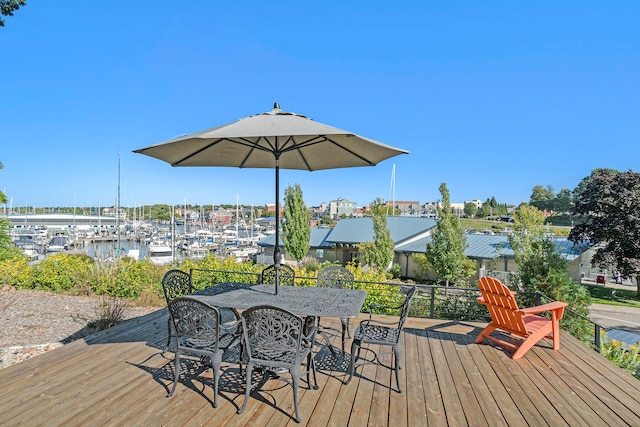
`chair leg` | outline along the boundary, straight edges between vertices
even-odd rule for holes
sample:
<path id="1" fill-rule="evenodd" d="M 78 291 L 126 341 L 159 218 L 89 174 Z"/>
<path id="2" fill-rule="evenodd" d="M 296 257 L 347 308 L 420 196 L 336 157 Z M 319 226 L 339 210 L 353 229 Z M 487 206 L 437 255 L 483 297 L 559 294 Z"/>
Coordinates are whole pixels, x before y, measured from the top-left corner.
<path id="1" fill-rule="evenodd" d="M 349 371 L 349 376 L 345 384 L 349 384 L 353 376 L 355 368 L 355 363 L 357 359 L 356 352 L 357 352 L 359 356 L 360 349 L 359 344 L 355 339 L 352 343 L 351 348 L 351 361 Z"/>
<path id="2" fill-rule="evenodd" d="M 222 352 L 217 352 L 219 353 L 215 353 L 211 359 L 211 364 L 213 371 L 213 380 L 214 398 L 213 407 L 216 408 L 218 407 L 218 398 L 219 384 L 220 368 L 222 360 Z"/>
<path id="3" fill-rule="evenodd" d="M 253 367 L 253 363 L 247 363 L 246 368 L 246 388 L 244 401 L 242 406 L 237 412 L 237 414 L 242 414 L 246 407 L 247 402 L 250 395 L 251 389 L 251 379 Z"/>
<path id="4" fill-rule="evenodd" d="M 496 327 L 491 324 L 488 324 L 484 329 L 478 336 L 475 340 L 475 343 L 481 343 L 485 337 L 490 335 L 492 332 L 496 330 Z"/>
<path id="5" fill-rule="evenodd" d="M 516 360 L 520 358 L 539 341 L 543 338 L 549 333 L 549 329 L 541 329 L 530 335 L 522 342 L 513 355 L 512 359 Z"/>
<path id="6" fill-rule="evenodd" d="M 401 357 L 401 349 L 398 345 L 393 347 L 394 361 L 394 366 L 396 381 L 398 389 L 399 392 L 402 393 L 402 388 L 400 384 L 399 373 L 399 369 L 401 369 L 400 363 Z"/>
<path id="7" fill-rule="evenodd" d="M 175 366 L 175 368 L 174 383 L 171 391 L 170 392 L 167 396 L 167 397 L 171 397 L 174 393 L 176 389 L 179 380 L 180 366 L 180 350 L 176 349 L 174 362 Z"/>
<path id="8" fill-rule="evenodd" d="M 168 335 L 167 342 L 165 347 L 165 351 L 168 351 L 170 347 L 171 335 L 171 318 L 169 318 L 167 324 Z"/>
<path id="9" fill-rule="evenodd" d="M 343 354 L 345 350 L 346 337 L 348 334 L 350 339 L 350 337 L 348 323 L 348 319 L 342 319 L 342 348 Z"/>
<path id="10" fill-rule="evenodd" d="M 315 363 L 313 355 L 313 352 L 310 352 L 308 356 L 307 365 L 307 381 L 310 389 L 312 388 L 309 376 L 310 372 L 310 370 L 313 377 L 314 382 L 313 389 L 319 389 L 317 382 Z"/>
<path id="11" fill-rule="evenodd" d="M 298 393 L 300 374 L 299 372 L 293 373 L 295 372 L 291 372 L 293 389 L 293 394 L 295 414 L 295 421 L 299 423 L 300 423 L 301 419 L 299 414 L 298 405 Z"/>
<path id="12" fill-rule="evenodd" d="M 555 350 L 559 350 L 560 348 L 560 330 L 559 321 L 557 321 L 553 323 L 552 331 L 553 341 L 553 349 Z"/>

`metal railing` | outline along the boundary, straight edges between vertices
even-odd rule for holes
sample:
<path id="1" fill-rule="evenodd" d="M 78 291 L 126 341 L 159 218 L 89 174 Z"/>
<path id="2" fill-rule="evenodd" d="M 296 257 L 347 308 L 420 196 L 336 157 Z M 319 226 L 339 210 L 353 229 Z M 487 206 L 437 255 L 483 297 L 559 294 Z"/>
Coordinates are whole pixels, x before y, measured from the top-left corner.
<path id="1" fill-rule="evenodd" d="M 411 307 L 410 316 L 423 318 L 479 322 L 490 322 L 490 316 L 485 307 L 477 302 L 480 292 L 478 288 L 454 287 L 420 284 L 412 284 L 400 282 L 385 282 L 363 281 L 355 280 L 354 288 L 367 291 L 364 309 L 373 304 L 392 305 L 398 305 L 404 300 L 402 289 L 415 285 L 418 291 Z M 563 329 L 594 349 L 599 352 L 602 344 L 602 331 L 608 330 L 578 313 L 567 308 L 561 325 Z M 225 282 L 258 283 L 260 278 L 260 272 L 247 272 L 201 269 L 196 268 L 190 270 L 193 288 L 197 290 Z M 522 292 L 517 295 L 518 302 L 523 306 L 532 306 L 554 301 L 541 293 L 530 293 Z M 315 286 L 317 278 L 313 277 L 295 276 L 295 286 Z"/>

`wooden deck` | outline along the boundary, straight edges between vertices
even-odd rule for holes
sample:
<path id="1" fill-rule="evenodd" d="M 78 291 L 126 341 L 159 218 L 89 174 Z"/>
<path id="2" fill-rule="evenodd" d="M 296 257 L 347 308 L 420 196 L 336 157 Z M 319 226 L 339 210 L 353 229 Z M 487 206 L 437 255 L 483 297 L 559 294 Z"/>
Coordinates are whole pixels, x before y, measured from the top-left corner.
<path id="1" fill-rule="evenodd" d="M 301 388 L 300 405 L 303 426 L 331 426 L 508 425 L 584 425 L 603 426 L 640 425 L 640 382 L 566 334 L 562 335 L 561 350 L 554 353 L 545 339 L 518 361 L 512 361 L 504 351 L 488 344 L 473 344 L 480 325 L 409 318 L 404 336 L 404 360 L 400 378 L 405 392 L 397 394 L 394 377 L 389 369 L 372 365 L 362 367 L 349 385 L 343 384 L 348 363 L 334 360 L 321 342 L 317 348 L 319 390 L 308 390 L 305 383 Z M 220 406 L 214 409 L 211 404 L 210 372 L 204 372 L 199 380 L 182 380 L 173 398 L 164 397 L 172 384 L 172 353 L 162 354 L 166 333 L 166 309 L 134 319 L 84 340 L 80 340 L 0 371 L 0 425 L 54 425 L 121 426 L 144 425 L 192 426 L 297 425 L 291 418 L 293 411 L 291 387 L 270 379 L 252 396 L 244 413 L 237 416 L 236 411 L 243 398 L 244 382 L 237 365 L 226 365 L 221 380 Z"/>

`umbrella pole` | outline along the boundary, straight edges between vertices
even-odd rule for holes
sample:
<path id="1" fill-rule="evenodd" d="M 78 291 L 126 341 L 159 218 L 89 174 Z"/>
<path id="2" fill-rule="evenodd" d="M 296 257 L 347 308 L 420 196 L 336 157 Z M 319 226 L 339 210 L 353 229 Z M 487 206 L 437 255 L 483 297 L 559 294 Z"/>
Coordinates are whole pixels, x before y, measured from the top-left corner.
<path id="1" fill-rule="evenodd" d="M 276 155 L 275 162 L 275 190 L 276 194 L 275 201 L 275 235 L 274 258 L 275 280 L 275 294 L 278 294 L 279 283 L 280 279 L 279 275 L 280 259 L 279 236 L 279 157 L 280 156 Z"/>

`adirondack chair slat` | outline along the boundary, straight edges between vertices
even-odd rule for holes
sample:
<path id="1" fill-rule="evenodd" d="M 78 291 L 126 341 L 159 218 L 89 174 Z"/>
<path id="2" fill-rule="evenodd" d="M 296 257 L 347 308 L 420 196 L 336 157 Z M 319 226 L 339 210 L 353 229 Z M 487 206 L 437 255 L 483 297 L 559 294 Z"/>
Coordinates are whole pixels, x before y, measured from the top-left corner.
<path id="1" fill-rule="evenodd" d="M 483 277 L 478 281 L 481 297 L 477 301 L 486 306 L 491 316 L 491 321 L 475 340 L 476 343 L 480 343 L 486 338 L 514 351 L 512 359 L 519 359 L 534 345 L 543 338 L 547 338 L 553 340 L 553 349 L 558 350 L 560 346 L 560 330 L 559 323 L 563 316 L 564 308 L 568 305 L 563 302 L 554 302 L 540 306 L 519 309 L 515 298 L 516 292 L 512 291 L 497 279 L 490 277 Z M 520 345 L 491 335 L 497 329 L 522 338 Z M 536 314 L 551 310 L 552 315 L 551 319 Z"/>

